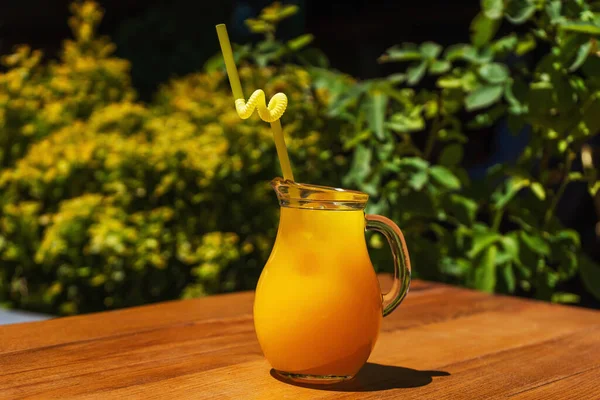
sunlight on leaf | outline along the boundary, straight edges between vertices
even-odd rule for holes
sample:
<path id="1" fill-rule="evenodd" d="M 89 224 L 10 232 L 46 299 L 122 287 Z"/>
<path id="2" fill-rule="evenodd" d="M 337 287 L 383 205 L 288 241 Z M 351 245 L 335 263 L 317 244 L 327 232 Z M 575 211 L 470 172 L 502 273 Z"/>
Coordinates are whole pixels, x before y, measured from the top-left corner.
<path id="1" fill-rule="evenodd" d="M 485 85 L 477 89 L 468 95 L 465 100 L 465 106 L 468 111 L 472 111 L 483 108 L 487 107 L 497 102 L 501 97 L 503 93 L 503 85 Z"/>
<path id="2" fill-rule="evenodd" d="M 509 0 L 507 3 L 506 10 L 505 10 L 507 19 L 514 24 L 523 24 L 532 17 L 536 10 L 536 6 L 534 0 Z"/>
<path id="3" fill-rule="evenodd" d="M 504 9 L 504 0 L 481 0 L 481 7 L 484 14 L 487 18 L 494 19 L 498 19 L 502 17 Z"/>
<path id="4" fill-rule="evenodd" d="M 427 69 L 427 62 L 423 61 L 420 63 L 412 66 L 407 69 L 407 81 L 408 85 L 413 86 L 417 84 L 421 80 L 425 74 Z"/>
<path id="5" fill-rule="evenodd" d="M 483 14 L 478 14 L 472 22 L 471 25 L 471 41 L 475 47 L 480 47 L 486 44 L 493 38 L 496 33 L 498 29 L 500 24 L 499 20 L 490 19 Z"/>
<path id="6" fill-rule="evenodd" d="M 475 287 L 480 290 L 490 293 L 493 293 L 496 285 L 496 262 L 497 247 L 493 245 L 485 250 L 479 262 L 476 266 L 475 273 Z"/>

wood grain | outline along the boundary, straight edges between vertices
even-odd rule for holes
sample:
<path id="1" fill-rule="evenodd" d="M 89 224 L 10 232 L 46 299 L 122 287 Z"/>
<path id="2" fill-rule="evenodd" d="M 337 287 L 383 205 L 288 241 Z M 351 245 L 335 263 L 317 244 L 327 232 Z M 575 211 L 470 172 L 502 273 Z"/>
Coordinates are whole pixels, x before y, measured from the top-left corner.
<path id="1" fill-rule="evenodd" d="M 331 387 L 294 386 L 274 378 L 256 340 L 252 320 L 252 292 L 159 304 L 111 312 L 0 327 L 0 398 L 135 398 L 266 399 L 270 398 L 317 399 L 479 399 L 504 398 L 527 399 L 600 399 L 600 312 L 508 297 L 490 295 L 440 284 L 416 281 L 402 306 L 384 321 L 378 342 L 369 361 L 354 381 Z M 390 278 L 383 276 L 382 287 L 390 286 Z"/>

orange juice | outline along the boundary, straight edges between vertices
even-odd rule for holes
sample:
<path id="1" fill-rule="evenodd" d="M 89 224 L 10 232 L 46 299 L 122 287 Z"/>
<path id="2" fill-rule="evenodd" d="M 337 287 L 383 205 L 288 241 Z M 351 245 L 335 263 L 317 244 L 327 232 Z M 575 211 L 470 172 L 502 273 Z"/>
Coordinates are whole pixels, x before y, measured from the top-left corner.
<path id="1" fill-rule="evenodd" d="M 317 383 L 329 383 L 352 378 L 366 361 L 376 341 L 382 318 L 395 310 L 407 294 L 410 284 L 411 267 L 403 234 L 394 222 L 380 215 L 363 215 L 369 195 L 361 192 L 294 182 L 292 171 L 279 119 L 285 111 L 288 98 L 282 93 L 274 94 L 267 106 L 264 91 L 258 90 L 245 102 L 226 27 L 222 24 L 216 27 L 238 115 L 246 120 L 256 108 L 261 119 L 270 122 L 281 167 L 285 179 L 275 178 L 271 183 L 282 207 L 278 235 L 270 257 L 263 270 L 257 287 L 254 308 L 255 329 L 262 349 L 267 359 L 279 374 L 294 381 Z M 385 236 L 390 246 L 394 262 L 394 279 L 392 289 L 382 297 L 368 254 L 364 234 L 365 228 L 379 232 Z"/>
<path id="2" fill-rule="evenodd" d="M 255 327 L 262 350 L 274 369 L 285 374 L 302 375 L 352 377 L 366 361 L 376 341 L 382 318 L 382 297 L 377 278 L 368 255 L 364 234 L 366 221 L 363 210 L 314 209 L 282 207 L 279 228 L 275 245 L 258 283 L 254 308 Z"/>

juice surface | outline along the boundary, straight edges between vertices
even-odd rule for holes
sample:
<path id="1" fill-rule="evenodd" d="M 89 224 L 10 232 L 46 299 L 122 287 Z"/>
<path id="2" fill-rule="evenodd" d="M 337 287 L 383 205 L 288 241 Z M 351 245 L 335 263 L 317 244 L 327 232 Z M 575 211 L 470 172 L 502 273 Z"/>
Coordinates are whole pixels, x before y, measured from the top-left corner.
<path id="1" fill-rule="evenodd" d="M 369 258 L 364 235 L 365 223 L 364 213 L 360 210 L 318 210 L 282 207 L 277 240 L 257 286 L 254 310 L 255 327 L 262 350 L 274 369 L 291 373 L 317 375 L 354 375 L 366 361 L 376 341 L 382 318 L 382 298 L 377 278 Z"/>

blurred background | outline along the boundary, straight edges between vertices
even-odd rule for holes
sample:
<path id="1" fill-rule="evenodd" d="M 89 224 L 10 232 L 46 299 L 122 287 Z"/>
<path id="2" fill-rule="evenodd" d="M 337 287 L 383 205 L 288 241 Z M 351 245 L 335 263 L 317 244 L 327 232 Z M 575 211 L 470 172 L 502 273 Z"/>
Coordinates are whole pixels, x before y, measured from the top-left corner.
<path id="1" fill-rule="evenodd" d="M 361 190 L 371 195 L 369 211 L 391 216 L 406 233 L 416 278 L 436 280 L 483 290 L 597 308 L 600 304 L 600 203 L 598 179 L 600 116 L 600 8 L 590 2 L 514 0 L 455 3 L 439 0 L 416 2 L 378 1 L 220 1 L 217 6 L 209 2 L 116 0 L 94 2 L 25 0 L 0 4 L 0 232 L 0 304 L 4 307 L 65 315 L 131 306 L 164 300 L 254 288 L 275 237 L 279 208 L 268 182 L 280 173 L 268 125 L 255 118 L 242 122 L 235 112 L 214 28 L 221 21 L 228 25 L 246 94 L 260 87 L 270 96 L 282 90 L 291 102 L 282 121 L 297 180 Z M 368 237 L 372 257 L 379 272 L 392 270 L 385 242 L 377 235 Z"/>

